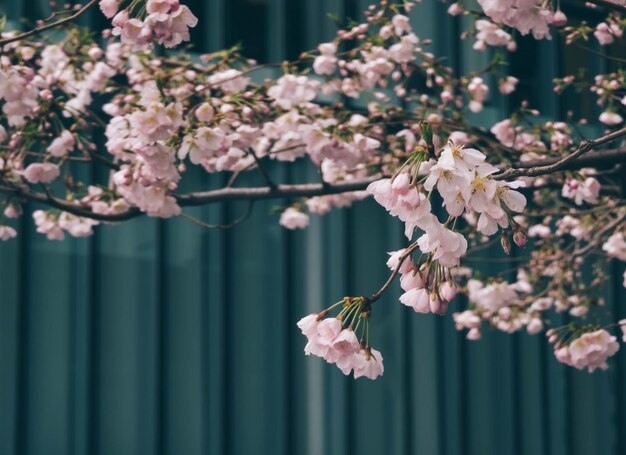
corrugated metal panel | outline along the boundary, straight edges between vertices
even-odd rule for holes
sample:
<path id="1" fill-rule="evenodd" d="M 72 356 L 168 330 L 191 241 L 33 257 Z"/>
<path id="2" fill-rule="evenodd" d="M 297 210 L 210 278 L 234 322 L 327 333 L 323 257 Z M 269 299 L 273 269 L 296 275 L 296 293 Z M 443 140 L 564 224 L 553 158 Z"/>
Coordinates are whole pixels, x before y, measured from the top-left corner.
<path id="1" fill-rule="evenodd" d="M 344 294 L 371 293 L 388 274 L 383 263 L 387 251 L 402 246 L 401 227 L 370 201 L 314 221 L 306 232 L 286 232 L 276 225 L 276 216 L 268 213 L 276 201 L 257 204 L 253 217 L 244 224 L 228 231 L 205 231 L 185 221 L 138 219 L 120 226 L 101 227 L 93 238 L 48 242 L 26 221 L 17 240 L 0 244 L 0 455 L 286 454 L 579 455 L 624 453 L 626 395 L 623 386 L 626 356 L 621 352 L 609 372 L 590 375 L 559 366 L 542 337 L 486 333 L 482 342 L 468 343 L 447 318 L 417 315 L 397 303 L 397 286 L 375 308 L 373 342 L 385 355 L 386 375 L 375 382 L 353 381 L 316 358 L 303 357 L 304 340 L 294 324 L 300 316 L 322 308 Z M 352 11 L 358 2 L 306 0 L 301 6 L 307 21 L 304 40 L 310 46 L 333 33 L 324 24 L 324 11 Z M 422 35 L 439 39 L 441 50 L 457 48 L 444 40 L 454 32 L 443 18 L 444 5 L 438 5 L 414 18 Z M 210 24 L 203 33 L 211 49 L 223 45 L 225 0 L 207 2 L 202 10 Z M 282 54 L 281 26 L 287 0 L 270 1 L 271 57 Z M 236 217 L 243 207 L 217 205 L 189 210 L 194 215 L 215 223 Z M 617 278 L 611 291 L 612 310 L 624 318 L 622 285 Z M 294 181 L 307 171 L 275 169 L 277 179 Z M 463 60 L 460 53 L 457 64 L 480 66 L 480 62 Z M 23 2 L 12 2 L 12 11 L 22 11 Z"/>

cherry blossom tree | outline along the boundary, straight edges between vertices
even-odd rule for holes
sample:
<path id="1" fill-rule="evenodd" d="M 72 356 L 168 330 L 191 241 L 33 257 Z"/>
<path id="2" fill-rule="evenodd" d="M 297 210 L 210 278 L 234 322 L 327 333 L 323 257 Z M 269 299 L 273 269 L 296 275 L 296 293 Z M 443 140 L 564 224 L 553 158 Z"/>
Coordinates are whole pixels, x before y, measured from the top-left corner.
<path id="1" fill-rule="evenodd" d="M 605 18 L 597 23 L 569 19 L 556 2 L 533 0 L 478 0 L 477 4 L 458 2 L 447 5 L 450 20 L 462 15 L 469 25 L 460 38 L 472 41 L 475 52 L 488 52 L 492 60 L 484 69 L 463 75 L 412 28 L 408 15 L 420 2 L 382 0 L 366 9 L 363 22 L 339 23 L 335 38 L 287 62 L 256 64 L 239 46 L 200 56 L 186 51 L 189 31 L 198 22 L 192 11 L 178 0 L 92 0 L 86 4 L 58 10 L 28 31 L 3 31 L 0 40 L 0 202 L 3 211 L 0 238 L 6 241 L 18 235 L 12 221 L 24 215 L 23 205 L 31 201 L 42 207 L 31 214 L 37 231 L 51 240 L 91 235 L 98 224 L 122 222 L 140 216 L 167 218 L 181 216 L 204 227 L 228 228 L 245 221 L 256 200 L 288 198 L 293 204 L 282 209 L 278 222 L 287 229 L 305 229 L 311 218 L 370 196 L 405 225 L 406 247 L 383 258 L 390 270 L 389 280 L 372 296 L 346 296 L 297 322 L 308 341 L 304 351 L 336 364 L 343 373 L 373 379 L 383 374 L 383 356 L 370 343 L 375 343 L 375 313 L 385 308 L 377 303 L 397 280 L 403 291 L 399 302 L 419 313 L 445 314 L 459 293 L 467 299 L 455 302 L 454 323 L 476 341 L 486 326 L 506 332 L 546 333 L 557 360 L 580 369 L 607 369 L 607 359 L 620 349 L 616 338 L 626 321 L 611 321 L 603 309 L 603 287 L 609 279 L 607 264 L 614 259 L 626 261 L 626 200 L 624 194 L 626 80 L 625 59 L 595 50 L 611 63 L 604 74 L 564 74 L 553 81 L 556 95 L 575 91 L 598 102 L 597 118 L 583 118 L 576 113 L 549 120 L 525 101 L 494 125 L 481 125 L 475 118 L 498 90 L 505 98 L 515 92 L 518 81 L 505 64 L 523 34 L 542 41 L 561 37 L 568 46 L 623 44 L 626 6 L 621 1 L 593 0 L 579 5 Z M 516 249 L 516 282 L 506 281 L 507 273 L 486 277 L 467 259 L 498 242 L 506 255 Z M 183 212 L 187 206 L 246 200 L 250 210 L 227 226 L 212 226 Z M 285 185 L 270 178 L 269 166 L 292 166 L 302 160 L 317 171 L 318 180 Z M 99 7 L 112 25 L 99 36 L 75 24 L 85 11 Z M 187 176 L 192 191 L 180 191 L 182 180 L 196 167 L 226 185 L 208 188 Z M 243 174 L 258 174 L 264 183 L 250 188 L 238 184 Z M 554 328 L 549 317 L 555 312 L 568 314 L 569 324 Z M 259 69 L 275 67 L 277 77 L 259 81 Z"/>

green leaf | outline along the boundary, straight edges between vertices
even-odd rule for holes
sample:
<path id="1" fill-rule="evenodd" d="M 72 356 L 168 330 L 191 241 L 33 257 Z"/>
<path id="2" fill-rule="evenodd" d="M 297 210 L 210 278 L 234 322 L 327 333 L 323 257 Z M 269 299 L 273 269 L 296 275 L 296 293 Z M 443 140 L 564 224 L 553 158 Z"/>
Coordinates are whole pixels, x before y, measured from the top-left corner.
<path id="1" fill-rule="evenodd" d="M 1 15 L 0 18 L 0 33 L 2 33 L 6 24 L 7 20 L 7 19 L 6 15 Z"/>

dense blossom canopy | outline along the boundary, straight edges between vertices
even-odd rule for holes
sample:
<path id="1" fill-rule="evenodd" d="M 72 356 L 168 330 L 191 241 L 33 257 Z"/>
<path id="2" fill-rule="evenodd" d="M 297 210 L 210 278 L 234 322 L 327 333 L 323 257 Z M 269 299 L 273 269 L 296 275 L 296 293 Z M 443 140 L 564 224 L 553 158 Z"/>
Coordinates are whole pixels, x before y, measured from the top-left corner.
<path id="1" fill-rule="evenodd" d="M 30 200 L 42 205 L 31 214 L 38 232 L 53 240 L 91 235 L 95 226 L 144 215 L 165 218 L 182 215 L 202 225 L 208 225 L 183 213 L 184 207 L 221 201 L 290 198 L 291 206 L 283 207 L 278 222 L 287 229 L 307 228 L 312 214 L 322 215 L 370 196 L 405 227 L 407 246 L 383 258 L 391 272 L 389 280 L 372 296 L 349 296 L 297 322 L 308 341 L 304 351 L 335 364 L 345 374 L 373 379 L 383 374 L 383 355 L 369 344 L 375 304 L 398 277 L 403 292 L 399 302 L 419 313 L 445 314 L 453 301 L 455 326 L 476 341 L 486 325 L 505 332 L 546 333 L 557 360 L 580 369 L 608 368 L 607 360 L 620 348 L 614 333 L 626 323 L 605 319 L 602 285 L 609 281 L 606 264 L 614 258 L 626 262 L 626 205 L 623 198 L 626 94 L 624 60 L 613 56 L 607 45 L 622 44 L 626 6 L 604 0 L 579 4 L 605 19 L 593 24 L 568 18 L 556 2 L 532 0 L 480 0 L 474 5 L 458 2 L 447 5 L 450 21 L 459 15 L 467 19 L 462 38 L 472 40 L 474 52 L 488 52 L 493 61 L 482 69 L 464 75 L 432 51 L 431 43 L 412 28 L 410 16 L 420 8 L 419 2 L 382 0 L 368 8 L 361 23 L 341 24 L 335 38 L 289 62 L 260 64 L 246 58 L 239 47 L 193 57 L 173 48 L 187 42 L 198 19 L 180 0 L 91 0 L 85 5 L 59 11 L 27 32 L 4 31 L 0 40 L 0 192 L 3 211 L 0 238 L 7 241 L 18 234 L 10 221 L 23 216 L 23 205 Z M 494 96 L 511 97 L 520 81 L 508 72 L 506 60 L 524 34 L 538 40 L 561 39 L 569 46 L 604 48 L 600 54 L 611 63 L 604 74 L 564 74 L 554 81 L 555 94 L 577 91 L 596 100 L 599 112 L 589 119 L 573 111 L 563 118 L 548 119 L 526 101 L 491 126 L 479 123 L 476 116 Z M 517 280 L 507 282 L 511 269 L 487 278 L 472 264 L 475 253 L 499 243 L 505 255 L 525 247 L 513 264 Z M 318 172 L 319 181 L 287 185 L 273 182 L 267 167 L 304 160 Z M 182 192 L 181 182 L 195 167 L 209 174 L 228 174 L 226 187 Z M 71 21 L 96 4 L 112 25 L 98 38 Z M 251 188 L 236 185 L 243 173 L 259 173 L 265 185 Z M 569 313 L 570 324 L 550 328 L 553 313 Z M 85 178 L 88 166 L 106 171 L 106 179 Z M 276 67 L 275 77 L 259 81 L 257 69 Z M 46 29 L 64 29 L 48 37 Z"/>

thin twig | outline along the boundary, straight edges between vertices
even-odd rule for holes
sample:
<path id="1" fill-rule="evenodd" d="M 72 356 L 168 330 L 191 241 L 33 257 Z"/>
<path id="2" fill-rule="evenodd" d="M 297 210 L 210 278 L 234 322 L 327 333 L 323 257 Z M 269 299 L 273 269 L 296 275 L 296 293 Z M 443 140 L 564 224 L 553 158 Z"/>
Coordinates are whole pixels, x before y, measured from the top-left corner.
<path id="1" fill-rule="evenodd" d="M 397 275 L 403 263 L 412 253 L 418 246 L 418 242 L 415 242 L 405 249 L 405 250 L 400 257 L 398 264 L 389 277 L 383 286 L 374 294 L 368 298 L 365 299 L 365 304 L 363 308 L 363 311 L 380 298 L 389 287 Z"/>
<path id="2" fill-rule="evenodd" d="M 253 157 L 262 176 L 269 188 L 274 189 L 276 188 L 276 184 L 273 181 L 269 175 L 269 174 L 261 162 L 261 161 L 252 148 L 249 148 L 248 151 Z"/>
<path id="3" fill-rule="evenodd" d="M 212 224 L 206 223 L 190 215 L 181 212 L 181 217 L 198 225 L 204 228 L 209 229 L 229 229 L 234 227 L 240 224 L 244 221 L 249 218 L 252 213 L 254 206 L 254 201 L 248 201 L 248 204 L 245 213 L 240 217 L 230 223 L 226 224 Z"/>
<path id="4" fill-rule="evenodd" d="M 586 153 L 597 147 L 604 145 L 620 138 L 626 135 L 626 128 L 621 129 L 594 140 L 583 141 L 575 151 L 553 163 L 545 165 L 538 165 L 531 167 L 523 166 L 525 167 L 510 168 L 494 176 L 494 179 L 500 180 L 524 176 L 528 176 L 532 177 L 554 173 L 567 167 L 570 163 Z"/>
<path id="5" fill-rule="evenodd" d="M 15 36 L 3 39 L 0 39 L 0 46 L 3 46 L 7 44 L 27 38 L 31 36 L 37 35 L 45 31 L 50 29 L 55 28 L 64 24 L 72 21 L 76 19 L 84 13 L 91 7 L 96 4 L 97 0 L 91 0 L 72 15 L 58 21 L 38 27 L 29 31 L 19 34 Z"/>

